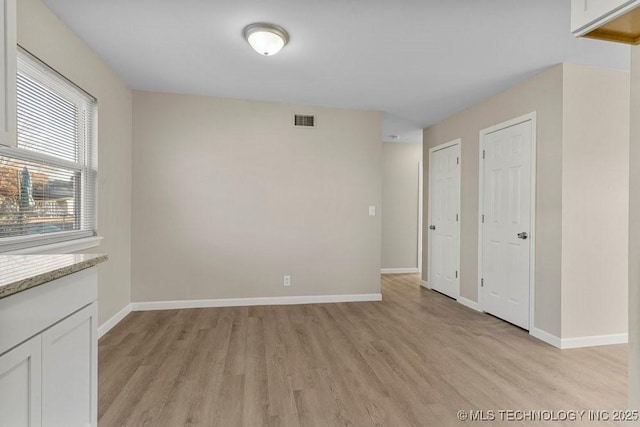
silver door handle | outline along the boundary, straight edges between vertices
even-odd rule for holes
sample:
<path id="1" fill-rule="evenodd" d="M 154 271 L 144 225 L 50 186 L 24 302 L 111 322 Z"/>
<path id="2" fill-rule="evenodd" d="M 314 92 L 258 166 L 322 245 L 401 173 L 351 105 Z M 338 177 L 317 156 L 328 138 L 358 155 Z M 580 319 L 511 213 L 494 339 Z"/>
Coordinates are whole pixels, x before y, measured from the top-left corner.
<path id="1" fill-rule="evenodd" d="M 435 225 L 430 225 L 429 228 L 431 230 L 435 230 L 436 229 Z"/>
<path id="2" fill-rule="evenodd" d="M 520 239 L 526 240 L 528 238 L 528 234 L 525 232 L 520 232 L 522 233 L 518 233 L 517 236 Z"/>

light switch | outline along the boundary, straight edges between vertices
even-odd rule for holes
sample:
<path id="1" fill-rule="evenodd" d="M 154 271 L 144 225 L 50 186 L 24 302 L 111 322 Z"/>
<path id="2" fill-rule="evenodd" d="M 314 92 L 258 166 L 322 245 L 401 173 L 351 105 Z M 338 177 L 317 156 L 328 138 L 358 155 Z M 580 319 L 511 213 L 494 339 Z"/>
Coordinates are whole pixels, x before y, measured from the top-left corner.
<path id="1" fill-rule="evenodd" d="M 373 206 L 369 206 L 369 216 L 376 216 L 376 206 L 372 205 Z"/>

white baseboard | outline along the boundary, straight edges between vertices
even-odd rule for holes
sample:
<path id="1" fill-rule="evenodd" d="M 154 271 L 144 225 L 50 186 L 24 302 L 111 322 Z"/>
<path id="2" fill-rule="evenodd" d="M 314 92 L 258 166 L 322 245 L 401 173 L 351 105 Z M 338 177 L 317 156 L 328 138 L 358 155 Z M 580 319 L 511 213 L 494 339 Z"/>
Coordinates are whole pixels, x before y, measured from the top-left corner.
<path id="1" fill-rule="evenodd" d="M 561 341 L 561 348 L 564 349 L 578 348 L 596 346 L 621 344 L 628 343 L 628 334 L 624 333 L 625 334 L 617 334 L 593 336 L 570 338 L 563 338 Z"/>
<path id="2" fill-rule="evenodd" d="M 543 341 L 553 346 L 558 348 L 562 348 L 561 343 L 562 345 L 561 339 L 547 332 L 534 327 L 530 329 L 529 334 L 534 337 Z"/>
<path id="3" fill-rule="evenodd" d="M 382 301 L 382 293 L 376 293 L 374 294 L 330 295 L 298 296 L 269 297 L 247 298 L 211 299 L 193 300 L 161 301 L 139 302 L 134 302 L 130 305 L 133 311 L 161 310 L 195 308 L 227 307 L 246 306 L 275 305 L 313 304 L 328 303 L 351 302 Z"/>
<path id="4" fill-rule="evenodd" d="M 332 295 L 276 297 L 220 299 L 206 300 L 159 301 L 153 302 L 134 302 L 129 304 L 97 328 L 98 338 L 102 337 L 127 316 L 132 311 L 162 310 L 171 309 L 245 306 L 268 305 L 316 304 L 321 303 L 356 302 L 378 301 L 382 301 L 382 293 L 372 294 Z"/>
<path id="5" fill-rule="evenodd" d="M 98 327 L 98 338 L 100 338 L 104 335 L 121 321 L 132 311 L 132 304 L 127 304 L 124 308 Z"/>
<path id="6" fill-rule="evenodd" d="M 615 334 L 594 336 L 590 336 L 570 338 L 561 338 L 536 328 L 531 328 L 530 335 L 560 349 L 571 349 L 607 345 L 623 344 L 628 342 L 628 334 Z"/>
<path id="7" fill-rule="evenodd" d="M 467 307 L 479 312 L 483 312 L 479 304 L 478 303 L 460 296 L 457 300 L 459 303 Z"/>
<path id="8" fill-rule="evenodd" d="M 382 268 L 381 270 L 381 274 L 415 274 L 420 272 L 418 268 L 413 267 L 411 268 Z"/>
<path id="9" fill-rule="evenodd" d="M 422 280 L 421 281 L 421 286 L 427 289 L 431 289 L 430 285 L 429 285 L 428 281 Z"/>

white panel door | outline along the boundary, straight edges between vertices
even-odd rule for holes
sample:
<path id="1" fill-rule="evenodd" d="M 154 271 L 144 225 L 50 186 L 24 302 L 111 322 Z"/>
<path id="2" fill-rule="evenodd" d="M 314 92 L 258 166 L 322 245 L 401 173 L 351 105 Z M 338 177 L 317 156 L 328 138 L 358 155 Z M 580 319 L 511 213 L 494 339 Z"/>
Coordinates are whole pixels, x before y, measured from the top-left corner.
<path id="1" fill-rule="evenodd" d="M 36 336 L 4 354 L 0 358 L 0 426 L 23 427 L 41 427 L 41 345 L 40 336 Z"/>
<path id="2" fill-rule="evenodd" d="M 482 227 L 482 306 L 484 311 L 494 315 L 523 328 L 529 329 L 530 246 L 531 162 L 532 124 L 530 120 L 486 135 L 484 141 L 482 212 L 484 216 Z"/>
<path id="3" fill-rule="evenodd" d="M 430 186 L 429 196 L 430 202 L 430 223 L 429 228 L 430 246 L 429 255 L 430 259 L 429 284 L 432 289 L 456 299 L 459 297 L 458 259 L 459 255 L 459 207 L 460 185 L 460 143 L 432 152 L 430 158 L 429 180 Z"/>
<path id="4" fill-rule="evenodd" d="M 96 303 L 94 302 L 42 333 L 42 355 L 43 377 L 42 412 L 43 426 L 87 427 L 97 425 L 97 398 L 96 394 L 97 372 Z"/>

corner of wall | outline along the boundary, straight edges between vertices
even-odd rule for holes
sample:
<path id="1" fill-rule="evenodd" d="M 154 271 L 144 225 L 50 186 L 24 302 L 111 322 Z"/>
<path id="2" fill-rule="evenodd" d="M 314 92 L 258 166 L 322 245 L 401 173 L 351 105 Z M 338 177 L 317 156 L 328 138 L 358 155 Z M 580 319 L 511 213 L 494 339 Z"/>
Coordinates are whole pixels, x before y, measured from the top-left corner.
<path id="1" fill-rule="evenodd" d="M 629 90 L 628 75 L 623 71 L 572 64 L 563 64 L 563 101 L 562 178 L 561 339 L 573 341 L 565 346 L 577 345 L 580 341 L 593 342 L 609 337 L 619 341 L 626 332 L 627 317 L 620 307 L 626 304 L 627 262 L 628 165 L 629 136 L 628 97 Z M 603 218 L 614 216 L 617 220 L 605 229 L 601 227 Z M 596 309 L 600 316 L 592 316 Z"/>
<path id="2" fill-rule="evenodd" d="M 640 408 L 640 262 L 630 262 L 628 267 L 629 329 L 629 408 L 636 409 Z M 630 127 L 630 145 L 629 149 L 630 169 L 630 176 L 629 187 L 630 191 L 629 206 L 629 259 L 635 260 L 640 259 L 640 166 L 640 121 L 632 119 Z M 640 117 L 640 46 L 632 46 L 631 51 L 631 68 L 630 93 L 631 117 Z"/>

